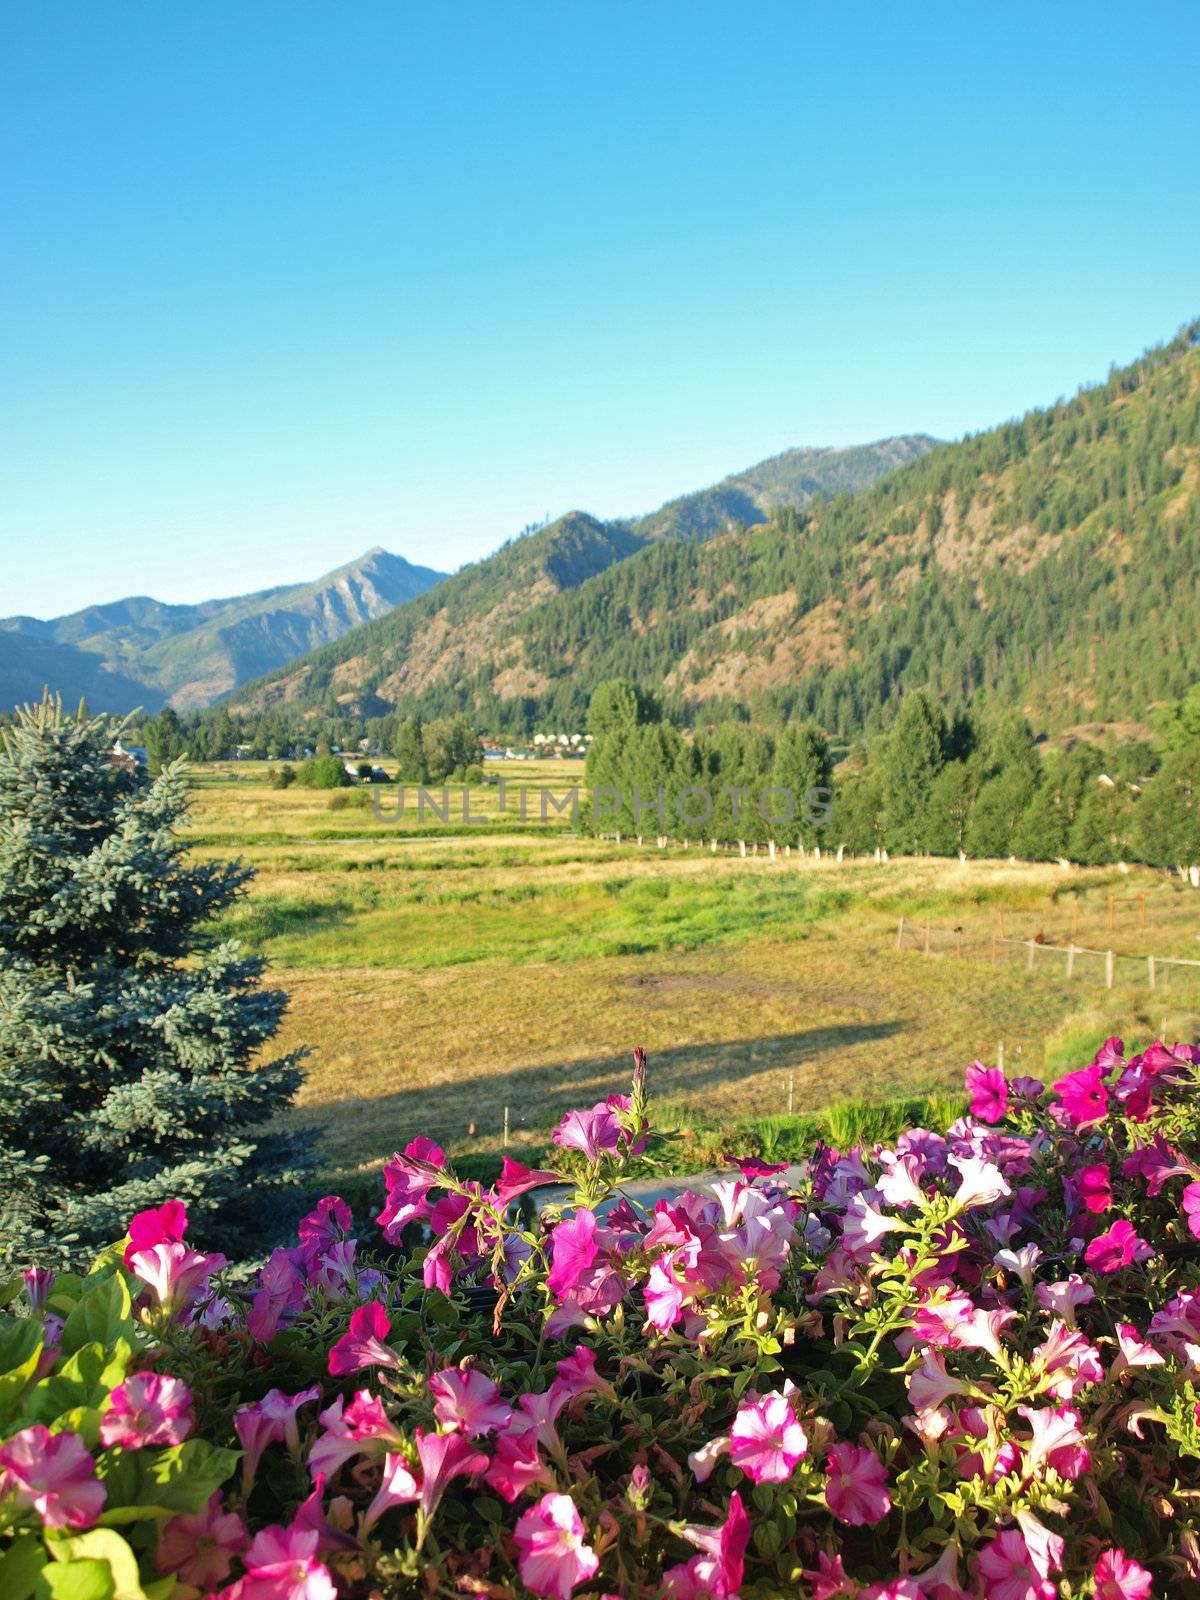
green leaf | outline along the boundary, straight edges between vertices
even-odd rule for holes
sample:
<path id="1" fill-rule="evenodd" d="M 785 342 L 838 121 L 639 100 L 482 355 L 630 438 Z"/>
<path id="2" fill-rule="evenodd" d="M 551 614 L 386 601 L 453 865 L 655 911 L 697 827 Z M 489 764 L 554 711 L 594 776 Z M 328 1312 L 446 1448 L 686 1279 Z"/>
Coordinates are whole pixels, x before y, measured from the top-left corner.
<path id="1" fill-rule="evenodd" d="M 38 1576 L 48 1559 L 41 1538 L 33 1535 L 27 1535 L 19 1538 L 0 1558 L 0 1594 L 7 1600 L 28 1600 L 34 1593 Z"/>
<path id="2" fill-rule="evenodd" d="M 39 1576 L 35 1593 L 39 1600 L 46 1596 L 48 1600 L 113 1600 L 115 1589 L 112 1571 L 107 1562 L 91 1559 L 64 1563 L 51 1563 L 44 1568 Z"/>
<path id="3" fill-rule="evenodd" d="M 7 1305 L 21 1294 L 24 1284 L 23 1274 L 15 1274 L 0 1281 L 0 1305 Z"/>
<path id="4" fill-rule="evenodd" d="M 104 1458 L 102 1468 L 107 1491 L 106 1509 L 99 1520 L 104 1527 L 112 1527 L 182 1513 L 201 1513 L 213 1494 L 236 1470 L 241 1452 L 216 1447 L 196 1438 L 174 1447 L 159 1451 L 128 1452 Z"/>
<path id="5" fill-rule="evenodd" d="M 0 1331 L 0 1427 L 4 1427 L 19 1414 L 25 1392 L 37 1366 L 42 1349 L 42 1325 L 40 1319 L 32 1318 L 12 1321 Z"/>
<path id="6" fill-rule="evenodd" d="M 111 1349 L 122 1336 L 133 1335 L 130 1295 L 121 1274 L 114 1274 L 88 1289 L 67 1319 L 62 1333 L 62 1350 L 65 1355 L 71 1354 L 86 1344 L 98 1343 L 106 1350 Z"/>
<path id="7" fill-rule="evenodd" d="M 109 1588 L 98 1593 L 115 1600 L 145 1600 L 136 1555 L 124 1538 L 111 1529 L 98 1527 L 77 1535 L 54 1538 L 50 1548 L 56 1562 L 64 1563 L 68 1571 L 75 1567 L 104 1566 L 109 1574 Z M 43 1576 L 48 1577 L 55 1570 L 53 1564 L 45 1569 Z M 52 1589 L 56 1600 L 65 1591 Z M 72 1600 L 76 1600 L 74 1590 L 68 1590 Z M 95 1581 L 86 1576 L 84 1582 Z M 90 1599 L 91 1591 L 85 1590 Z"/>

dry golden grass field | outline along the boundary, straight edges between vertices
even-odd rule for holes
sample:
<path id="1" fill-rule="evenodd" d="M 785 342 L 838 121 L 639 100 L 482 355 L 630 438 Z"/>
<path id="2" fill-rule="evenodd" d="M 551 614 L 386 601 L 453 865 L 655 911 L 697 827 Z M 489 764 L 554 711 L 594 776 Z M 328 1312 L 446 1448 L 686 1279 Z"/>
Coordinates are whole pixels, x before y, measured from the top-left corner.
<path id="1" fill-rule="evenodd" d="M 1160 873 L 931 860 L 872 862 L 758 857 L 579 837 L 561 821 L 518 828 L 514 817 L 477 827 L 377 822 L 365 791 L 274 790 L 262 765 L 195 772 L 192 829 L 198 854 L 244 857 L 258 875 L 227 929 L 272 960 L 272 979 L 293 995 L 279 1044 L 312 1049 L 297 1115 L 319 1124 L 331 1173 L 369 1168 L 420 1131 L 435 1136 L 457 1155 L 499 1151 L 507 1106 L 513 1148 L 534 1148 L 565 1109 L 623 1087 L 635 1044 L 650 1052 L 652 1093 L 712 1127 L 837 1103 L 959 1088 L 967 1062 L 1003 1050 L 1010 1070 L 1058 1069 L 1115 1027 L 1135 1035 L 1191 1033 L 1200 1007 L 1200 969 L 1159 967 L 1151 990 L 1145 954 L 1200 958 L 1200 895 Z M 505 764 L 510 785 L 581 782 L 581 766 L 558 763 Z M 1070 944 L 1117 953 L 1109 990 L 1103 957 L 1079 956 L 1068 980 L 1065 957 L 1044 947 Z M 471 812 L 496 816 L 496 791 L 473 790 Z M 992 945 L 1002 918 L 1006 937 L 1045 943 Z"/>

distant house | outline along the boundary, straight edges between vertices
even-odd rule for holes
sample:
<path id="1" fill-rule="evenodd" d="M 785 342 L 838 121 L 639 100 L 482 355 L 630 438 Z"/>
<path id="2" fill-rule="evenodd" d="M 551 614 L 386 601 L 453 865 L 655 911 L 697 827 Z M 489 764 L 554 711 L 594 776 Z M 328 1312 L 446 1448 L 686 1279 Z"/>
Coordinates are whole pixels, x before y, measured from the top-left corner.
<path id="1" fill-rule="evenodd" d="M 149 763 L 148 750 L 144 747 L 133 746 L 125 747 L 119 738 L 107 755 L 112 763 L 127 770 L 148 769 Z"/>

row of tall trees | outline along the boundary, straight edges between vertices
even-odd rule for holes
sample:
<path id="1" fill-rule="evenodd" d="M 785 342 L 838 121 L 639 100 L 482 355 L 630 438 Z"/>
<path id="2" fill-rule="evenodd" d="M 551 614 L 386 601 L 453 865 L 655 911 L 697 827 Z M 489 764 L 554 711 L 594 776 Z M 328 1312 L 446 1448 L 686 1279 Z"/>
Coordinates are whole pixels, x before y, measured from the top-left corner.
<path id="1" fill-rule="evenodd" d="M 1134 739 L 1106 747 L 1084 741 L 1053 747 L 1040 742 L 1020 712 L 982 720 L 963 709 L 948 716 L 939 699 L 925 689 L 907 695 L 890 734 L 858 747 L 833 771 L 828 737 L 812 722 L 795 723 L 772 735 L 731 719 L 685 738 L 632 683 L 616 679 L 596 689 L 589 729 L 596 735 L 587 765 L 592 825 L 603 831 L 843 846 L 858 854 L 884 848 L 893 853 L 1058 859 L 1098 865 L 1124 860 L 1187 867 L 1200 862 L 1200 685 L 1161 713 L 1162 744 Z"/>

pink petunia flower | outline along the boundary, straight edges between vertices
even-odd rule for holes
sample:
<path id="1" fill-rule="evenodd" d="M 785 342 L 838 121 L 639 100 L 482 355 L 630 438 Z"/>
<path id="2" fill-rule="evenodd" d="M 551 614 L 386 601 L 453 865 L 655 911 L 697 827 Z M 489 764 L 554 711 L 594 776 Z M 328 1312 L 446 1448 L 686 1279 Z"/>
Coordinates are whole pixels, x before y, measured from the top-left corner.
<path id="1" fill-rule="evenodd" d="M 1011 1188 L 998 1167 L 993 1163 L 977 1156 L 964 1157 L 952 1154 L 948 1159 L 950 1164 L 957 1168 L 961 1176 L 954 1198 L 956 1210 L 962 1211 L 992 1204 L 1011 1193 Z"/>
<path id="2" fill-rule="evenodd" d="M 1200 1181 L 1190 1183 L 1184 1190 L 1181 1199 L 1181 1207 L 1184 1218 L 1192 1235 L 1200 1239 Z"/>
<path id="3" fill-rule="evenodd" d="M 755 1483 L 788 1481 L 798 1462 L 807 1454 L 808 1440 L 795 1415 L 790 1399 L 782 1393 L 773 1393 L 753 1402 L 743 1402 L 736 1415 L 730 1433 L 730 1455 L 733 1462 Z"/>
<path id="4" fill-rule="evenodd" d="M 888 1513 L 891 1506 L 885 1469 L 872 1450 L 847 1443 L 836 1443 L 829 1448 L 826 1464 L 827 1476 L 825 1498 L 828 1508 L 840 1521 L 856 1526 L 879 1523 Z"/>
<path id="5" fill-rule="evenodd" d="M 254 1539 L 243 1557 L 246 1574 L 221 1600 L 337 1600 L 337 1591 L 327 1567 L 318 1559 L 319 1531 L 294 1524 L 287 1528 L 275 1525 L 263 1529 Z"/>
<path id="6" fill-rule="evenodd" d="M 163 1311 L 169 1315 L 181 1314 L 201 1295 L 212 1274 L 227 1265 L 226 1257 L 220 1253 L 202 1254 L 177 1241 L 166 1240 L 138 1250 L 132 1244 L 125 1250 L 124 1261 L 132 1272 L 152 1289 Z"/>
<path id="7" fill-rule="evenodd" d="M 241 1517 L 222 1508 L 220 1491 L 214 1492 L 203 1512 L 177 1515 L 166 1521 L 159 1536 L 154 1555 L 156 1570 L 165 1575 L 173 1574 L 182 1582 L 204 1591 L 214 1590 L 228 1575 L 233 1557 L 245 1546 L 246 1529 Z"/>
<path id="8" fill-rule="evenodd" d="M 348 1405 L 340 1395 L 318 1417 L 323 1430 L 308 1451 L 309 1472 L 315 1479 L 318 1475 L 331 1476 L 347 1461 L 360 1454 L 382 1454 L 389 1445 L 395 1449 L 403 1440 L 392 1424 L 380 1400 L 362 1388 Z"/>
<path id="9" fill-rule="evenodd" d="M 990 1600 L 1053 1600 L 1057 1588 L 1038 1572 L 1021 1531 L 1016 1528 L 1001 1530 L 982 1550 L 976 1560 L 976 1567 L 984 1583 L 984 1592 Z"/>
<path id="10" fill-rule="evenodd" d="M 253 1483 L 263 1451 L 271 1442 L 285 1442 L 294 1457 L 299 1455 L 298 1412 L 303 1406 L 320 1398 L 320 1386 L 314 1385 L 306 1390 L 289 1396 L 274 1387 L 258 1402 L 241 1406 L 234 1414 L 234 1426 L 245 1453 L 243 1463 L 243 1481 L 247 1491 Z"/>
<path id="11" fill-rule="evenodd" d="M 421 1484 L 408 1458 L 398 1452 L 390 1452 L 386 1456 L 380 1485 L 363 1518 L 363 1530 L 368 1530 L 383 1513 L 395 1506 L 414 1503 L 420 1498 Z"/>
<path id="12" fill-rule="evenodd" d="M 571 1496 L 559 1493 L 546 1493 L 536 1506 L 526 1511 L 516 1523 L 512 1536 L 518 1550 L 518 1569 L 522 1583 L 532 1594 L 551 1600 L 568 1600 L 574 1588 L 595 1575 L 600 1564 L 596 1553 L 586 1542 L 586 1531 Z"/>
<path id="13" fill-rule="evenodd" d="M 597 1373 L 595 1353 L 587 1346 L 579 1345 L 571 1355 L 559 1360 L 556 1365 L 556 1376 L 550 1386 L 549 1394 L 552 1406 L 559 1407 L 585 1394 L 594 1394 L 615 1402 L 616 1392 L 611 1383 Z"/>
<path id="14" fill-rule="evenodd" d="M 965 1388 L 962 1382 L 946 1373 L 945 1356 L 936 1348 L 926 1348 L 918 1365 L 909 1376 L 907 1382 L 909 1402 L 917 1412 L 941 1407 L 951 1395 L 965 1393 Z"/>
<path id="15" fill-rule="evenodd" d="M 1058 1317 L 1069 1326 L 1075 1326 L 1075 1308 L 1090 1303 L 1095 1299 L 1095 1288 L 1077 1274 L 1072 1274 L 1066 1279 L 1050 1284 L 1038 1284 L 1035 1289 L 1035 1295 L 1039 1305 L 1047 1312 Z"/>
<path id="16" fill-rule="evenodd" d="M 804 1569 L 803 1576 L 809 1580 L 813 1600 L 834 1600 L 838 1596 L 855 1594 L 857 1587 L 846 1573 L 841 1554 L 830 1556 L 822 1551 L 817 1554 L 817 1568 L 813 1570 Z"/>
<path id="17" fill-rule="evenodd" d="M 157 1445 L 173 1446 L 182 1443 L 194 1427 L 191 1393 L 187 1385 L 177 1378 L 151 1373 L 139 1373 L 129 1377 L 112 1391 L 110 1408 L 100 1421 L 100 1440 L 105 1447 L 120 1446 L 128 1450 Z"/>
<path id="18" fill-rule="evenodd" d="M 976 1061 L 966 1068 L 965 1089 L 972 1097 L 969 1114 L 983 1122 L 993 1124 L 1002 1120 L 1007 1111 L 1008 1085 L 1003 1072 L 996 1068 L 986 1068 L 981 1061 Z"/>
<path id="19" fill-rule="evenodd" d="M 53 1435 L 40 1423 L 17 1432 L 0 1449 L 0 1497 L 11 1494 L 19 1502 L 35 1509 L 47 1528 L 89 1529 L 102 1512 L 107 1490 L 95 1475 L 95 1464 L 80 1435 L 66 1428 Z"/>
<path id="20" fill-rule="evenodd" d="M 1126 1219 L 1119 1219 L 1104 1233 L 1091 1240 L 1084 1253 L 1085 1262 L 1096 1271 L 1106 1274 L 1115 1272 L 1134 1263 L 1153 1259 L 1156 1251 L 1137 1235 L 1132 1225 Z"/>
<path id="21" fill-rule="evenodd" d="M 511 1505 L 533 1486 L 553 1487 L 554 1479 L 539 1455 L 539 1428 L 526 1412 L 515 1413 L 509 1427 L 497 1437 L 493 1457 L 486 1474 L 487 1483 Z"/>
<path id="22" fill-rule="evenodd" d="M 1121 1164 L 1124 1177 L 1141 1176 L 1146 1182 L 1148 1195 L 1153 1198 L 1158 1196 L 1167 1182 L 1174 1177 L 1194 1175 L 1191 1169 L 1167 1143 L 1161 1133 L 1155 1133 L 1151 1144 L 1138 1146 Z"/>
<path id="23" fill-rule="evenodd" d="M 736 1600 L 743 1580 L 745 1554 L 751 1534 L 751 1523 L 738 1494 L 731 1493 L 726 1522 L 718 1527 L 691 1525 L 683 1527 L 683 1536 L 701 1552 L 686 1563 L 676 1565 L 664 1571 L 663 1578 L 667 1600 Z"/>
<path id="24" fill-rule="evenodd" d="M 1026 1420 L 1031 1430 L 1031 1440 L 1024 1445 L 1026 1473 L 1031 1478 L 1036 1478 L 1044 1466 L 1048 1466 L 1061 1476 L 1074 1481 L 1090 1466 L 1090 1453 L 1080 1429 L 1080 1414 L 1071 1407 L 1035 1408 L 1021 1406 L 1016 1409 Z"/>
<path id="25" fill-rule="evenodd" d="M 351 1316 L 348 1330 L 331 1348 L 329 1358 L 329 1371 L 332 1376 L 343 1376 L 368 1366 L 382 1366 L 396 1369 L 402 1364 L 395 1352 L 383 1342 L 391 1331 L 391 1323 L 383 1306 L 375 1300 L 355 1309 Z"/>
<path id="26" fill-rule="evenodd" d="M 1109 1548 L 1100 1555 L 1094 1570 L 1094 1600 L 1150 1600 L 1153 1580 L 1151 1573 L 1127 1556 L 1122 1548 Z"/>
<path id="27" fill-rule="evenodd" d="M 22 1276 L 27 1299 L 30 1309 L 36 1314 L 42 1312 L 57 1274 L 52 1269 L 45 1269 L 34 1266 L 25 1271 Z"/>
<path id="28" fill-rule="evenodd" d="M 472 1446 L 463 1434 L 427 1433 L 418 1428 L 414 1436 L 422 1473 L 419 1504 L 425 1518 L 431 1517 L 448 1485 L 458 1476 L 477 1476 L 486 1471 L 489 1464 L 487 1455 Z"/>
<path id="29" fill-rule="evenodd" d="M 501 1400 L 499 1389 L 493 1380 L 474 1369 L 450 1368 L 436 1374 L 429 1380 L 429 1390 L 434 1398 L 434 1414 L 440 1426 L 446 1431 L 459 1431 L 473 1438 L 503 1429 L 511 1419 L 512 1408 Z"/>

